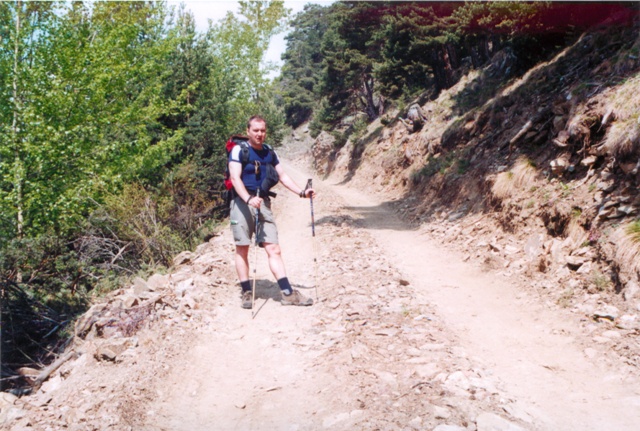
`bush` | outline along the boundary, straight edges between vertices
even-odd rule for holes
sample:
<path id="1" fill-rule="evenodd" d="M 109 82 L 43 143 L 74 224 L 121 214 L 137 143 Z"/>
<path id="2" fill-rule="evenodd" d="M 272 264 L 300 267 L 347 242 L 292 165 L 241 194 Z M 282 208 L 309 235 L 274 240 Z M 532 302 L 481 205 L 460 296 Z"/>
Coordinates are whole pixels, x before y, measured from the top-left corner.
<path id="1" fill-rule="evenodd" d="M 152 195 L 139 184 L 131 184 L 126 186 L 121 193 L 108 196 L 105 200 L 105 205 L 98 210 L 92 218 L 97 235 L 96 239 L 106 245 L 110 244 L 114 253 L 113 245 L 120 247 L 118 254 L 122 256 L 125 252 L 129 259 L 127 267 L 139 268 L 143 262 L 154 265 L 158 264 L 169 266 L 174 255 L 185 249 L 187 245 L 176 231 L 169 226 L 166 222 L 174 205 L 164 203 L 159 205 Z M 119 257 L 115 254 L 114 259 Z"/>

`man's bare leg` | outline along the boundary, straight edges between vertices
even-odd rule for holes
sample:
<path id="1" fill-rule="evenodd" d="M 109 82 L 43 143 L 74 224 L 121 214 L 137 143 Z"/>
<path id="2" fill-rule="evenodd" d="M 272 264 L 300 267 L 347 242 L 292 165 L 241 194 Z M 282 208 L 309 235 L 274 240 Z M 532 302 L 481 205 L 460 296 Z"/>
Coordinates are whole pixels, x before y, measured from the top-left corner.
<path id="1" fill-rule="evenodd" d="M 248 258 L 249 246 L 242 246 L 236 245 L 235 261 L 235 265 L 237 274 L 240 281 L 241 282 L 249 280 L 249 265 Z"/>
<path id="2" fill-rule="evenodd" d="M 280 244 L 264 243 L 264 248 L 268 256 L 268 260 L 270 269 L 272 273 L 277 280 L 287 277 L 284 262 L 282 258 Z"/>
<path id="3" fill-rule="evenodd" d="M 313 299 L 307 298 L 298 291 L 292 288 L 290 283 L 287 277 L 284 262 L 282 258 L 280 246 L 278 244 L 264 243 L 264 247 L 267 254 L 270 268 L 277 281 L 283 296 L 281 303 L 283 305 L 300 305 L 305 306 L 313 304 Z"/>

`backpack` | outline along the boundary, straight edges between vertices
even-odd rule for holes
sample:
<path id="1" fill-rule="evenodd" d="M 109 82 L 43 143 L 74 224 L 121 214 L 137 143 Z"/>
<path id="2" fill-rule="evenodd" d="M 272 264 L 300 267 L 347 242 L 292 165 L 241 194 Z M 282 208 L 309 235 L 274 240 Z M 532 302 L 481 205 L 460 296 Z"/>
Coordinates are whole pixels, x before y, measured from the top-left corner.
<path id="1" fill-rule="evenodd" d="M 243 171 L 249 160 L 249 145 L 247 137 L 239 135 L 232 135 L 226 143 L 225 147 L 227 159 L 227 165 L 224 176 L 225 191 L 223 193 L 225 203 L 227 207 L 235 196 L 235 191 L 230 178 L 230 174 L 228 166 L 228 159 L 231 152 L 236 145 L 241 145 L 240 155 L 240 159 L 242 166 Z M 272 165 L 267 165 L 265 178 L 262 185 L 262 190 L 267 192 L 268 196 L 275 197 L 277 193 L 268 190 L 279 182 L 279 176 Z M 263 146 L 273 153 L 273 149 L 268 144 L 263 144 Z M 271 157 L 275 157 L 274 153 Z"/>

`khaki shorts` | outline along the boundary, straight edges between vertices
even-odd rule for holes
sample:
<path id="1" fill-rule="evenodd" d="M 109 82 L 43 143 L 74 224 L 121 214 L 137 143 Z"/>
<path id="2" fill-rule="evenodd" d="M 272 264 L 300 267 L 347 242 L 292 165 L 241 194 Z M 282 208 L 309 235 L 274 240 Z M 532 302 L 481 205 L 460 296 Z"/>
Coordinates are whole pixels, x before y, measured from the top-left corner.
<path id="1" fill-rule="evenodd" d="M 255 232 L 255 208 L 249 206 L 241 199 L 237 197 L 231 201 L 230 208 L 230 219 L 231 229 L 234 239 L 235 245 L 242 246 L 252 245 L 251 239 Z M 257 238 L 261 247 L 263 243 L 278 244 L 278 238 L 277 229 L 270 206 L 271 202 L 264 199 L 260 209 L 259 224 Z"/>

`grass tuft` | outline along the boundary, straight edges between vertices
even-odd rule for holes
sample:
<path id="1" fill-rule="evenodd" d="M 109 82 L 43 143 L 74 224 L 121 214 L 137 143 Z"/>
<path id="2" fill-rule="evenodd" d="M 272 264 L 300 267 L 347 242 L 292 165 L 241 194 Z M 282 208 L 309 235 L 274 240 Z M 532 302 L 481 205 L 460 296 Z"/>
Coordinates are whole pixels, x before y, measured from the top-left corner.
<path id="1" fill-rule="evenodd" d="M 640 219 L 638 219 L 628 225 L 626 229 L 626 232 L 631 240 L 631 241 L 635 243 L 640 244 Z"/>
<path id="2" fill-rule="evenodd" d="M 615 116 L 615 120 L 608 131 L 605 140 L 605 147 L 609 153 L 618 158 L 623 158 L 636 152 L 640 146 L 640 99 L 634 96 L 640 92 L 640 76 L 629 79 L 619 85 L 609 98 L 609 102 Z"/>
<path id="3" fill-rule="evenodd" d="M 611 285 L 610 277 L 596 270 L 591 277 L 590 281 L 598 292 L 603 292 L 608 290 Z"/>
<path id="4" fill-rule="evenodd" d="M 537 172 L 534 163 L 525 157 L 520 157 L 516 162 L 512 170 L 501 173 L 497 175 L 496 180 L 492 188 L 492 192 L 494 196 L 500 199 L 505 199 L 511 197 L 517 192 L 523 190 L 527 190 L 531 188 L 531 184 L 536 180 Z"/>

